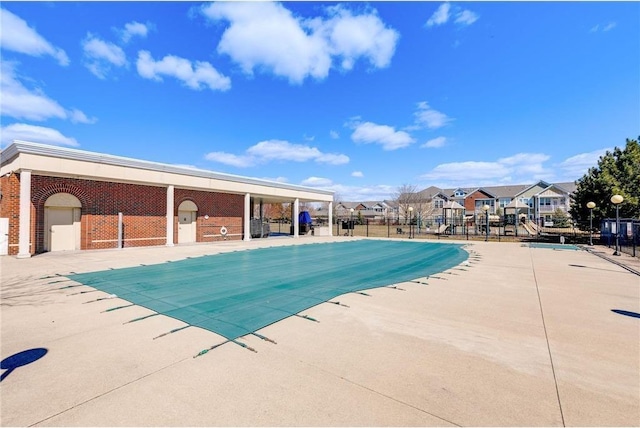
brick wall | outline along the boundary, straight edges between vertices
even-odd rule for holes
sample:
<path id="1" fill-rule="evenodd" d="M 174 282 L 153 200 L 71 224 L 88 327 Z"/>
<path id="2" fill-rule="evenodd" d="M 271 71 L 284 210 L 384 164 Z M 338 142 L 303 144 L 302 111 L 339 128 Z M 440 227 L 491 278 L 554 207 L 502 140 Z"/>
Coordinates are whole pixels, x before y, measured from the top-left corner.
<path id="1" fill-rule="evenodd" d="M 0 190 L 2 193 L 2 198 L 0 201 L 0 217 L 9 219 L 9 234 L 8 238 L 9 248 L 9 254 L 14 255 L 18 253 L 19 229 L 19 198 L 20 186 L 19 175 L 12 173 L 9 176 L 5 175 L 0 178 Z"/>
<path id="2" fill-rule="evenodd" d="M 223 240 L 242 240 L 243 227 L 244 195 L 239 195 L 183 189 L 175 189 L 174 196 L 174 243 L 178 243 L 178 209 L 181 203 L 188 200 L 193 202 L 198 207 L 196 225 L 196 242 L 211 242 Z M 226 237 L 222 236 L 220 231 L 223 226 L 227 229 Z"/>
<path id="3" fill-rule="evenodd" d="M 31 187 L 31 254 L 45 251 L 45 201 L 55 193 L 68 193 L 78 198 L 82 204 L 80 224 L 81 235 L 80 242 L 81 249 L 118 248 L 118 213 L 123 212 L 123 247 L 162 245 L 166 244 L 166 187 L 161 187 L 34 175 Z M 241 239 L 244 197 L 239 195 L 179 189 L 175 189 L 174 200 L 174 242 L 177 243 L 177 213 L 179 204 L 185 200 L 191 200 L 198 206 L 197 223 L 197 242 L 211 242 L 224 239 L 220 234 L 220 227 L 225 226 L 228 231 L 227 239 Z M 0 178 L 3 197 L 0 203 L 0 217 L 9 217 L 9 254 L 18 254 L 19 230 L 19 196 L 20 190 L 19 173 Z"/>

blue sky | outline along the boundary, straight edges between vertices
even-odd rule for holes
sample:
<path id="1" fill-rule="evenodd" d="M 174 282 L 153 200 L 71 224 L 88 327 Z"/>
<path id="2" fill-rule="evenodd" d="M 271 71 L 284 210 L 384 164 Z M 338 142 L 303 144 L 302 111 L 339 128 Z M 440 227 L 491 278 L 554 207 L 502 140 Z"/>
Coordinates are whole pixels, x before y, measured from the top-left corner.
<path id="1" fill-rule="evenodd" d="M 1 9 L 2 72 L 1 77 L 2 147 L 18 139 L 335 190 L 339 200 L 375 200 L 391 198 L 400 185 L 454 187 L 529 183 L 541 179 L 553 182 L 572 181 L 582 176 L 603 152 L 640 135 L 640 2 L 286 2 L 282 3 L 108 2 L 2 2 Z"/>

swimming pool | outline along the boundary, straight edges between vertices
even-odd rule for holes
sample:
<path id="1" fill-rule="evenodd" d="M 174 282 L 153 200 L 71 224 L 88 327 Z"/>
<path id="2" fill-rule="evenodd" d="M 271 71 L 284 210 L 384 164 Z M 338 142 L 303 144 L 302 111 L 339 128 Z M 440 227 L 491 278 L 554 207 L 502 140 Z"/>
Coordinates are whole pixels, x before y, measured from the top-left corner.
<path id="1" fill-rule="evenodd" d="M 70 275 L 69 279 L 117 296 L 132 303 L 211 331 L 231 340 L 257 331 L 271 324 L 343 294 L 389 285 L 438 273 L 455 266 L 467 259 L 468 253 L 459 245 L 409 241 L 359 240 L 339 243 L 319 243 L 246 250 L 206 256 L 161 264 Z"/>

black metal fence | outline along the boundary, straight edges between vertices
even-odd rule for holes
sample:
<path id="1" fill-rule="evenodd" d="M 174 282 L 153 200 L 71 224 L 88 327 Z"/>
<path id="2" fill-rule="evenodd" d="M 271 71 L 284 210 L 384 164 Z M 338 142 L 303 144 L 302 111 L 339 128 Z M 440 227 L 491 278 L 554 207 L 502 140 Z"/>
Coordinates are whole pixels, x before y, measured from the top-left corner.
<path id="1" fill-rule="evenodd" d="M 640 220 L 632 219 L 619 219 L 619 229 L 615 219 L 608 218 L 601 221 L 601 226 L 600 244 L 606 245 L 610 248 L 616 248 L 620 251 L 636 257 L 640 257 L 640 251 L 637 250 L 640 245 Z"/>
<path id="2" fill-rule="evenodd" d="M 571 224 L 564 227 L 539 227 L 529 222 L 519 222 L 517 228 L 514 223 L 515 217 L 511 216 L 490 216 L 488 229 L 485 216 L 461 218 L 423 217 L 410 222 L 358 220 L 350 218 L 336 218 L 331 226 L 333 236 L 380 237 L 415 239 L 447 239 L 470 240 L 539 242 L 577 244 L 587 245 L 591 243 L 615 247 L 615 219 L 607 219 L 600 225 L 594 225 L 591 229 L 589 221 Z M 640 257 L 640 220 L 620 219 L 619 250 L 635 257 Z M 271 223 L 271 235 L 292 234 L 293 228 L 289 222 Z M 300 233 L 306 232 L 301 229 Z"/>
<path id="3" fill-rule="evenodd" d="M 539 227 L 531 222 L 525 222 L 523 218 L 515 225 L 515 215 L 500 216 L 490 215 L 488 219 L 483 215 L 463 217 L 449 217 L 445 218 L 441 216 L 421 217 L 410 222 L 384 221 L 370 221 L 365 219 L 361 222 L 340 218 L 336 219 L 333 228 L 333 234 L 340 236 L 385 237 L 408 238 L 443 239 L 449 238 L 475 240 L 481 239 L 493 241 L 533 241 L 579 243 L 588 244 L 590 236 L 588 224 L 583 227 L 572 225 L 565 227 Z M 597 231 L 593 236 L 598 239 Z"/>

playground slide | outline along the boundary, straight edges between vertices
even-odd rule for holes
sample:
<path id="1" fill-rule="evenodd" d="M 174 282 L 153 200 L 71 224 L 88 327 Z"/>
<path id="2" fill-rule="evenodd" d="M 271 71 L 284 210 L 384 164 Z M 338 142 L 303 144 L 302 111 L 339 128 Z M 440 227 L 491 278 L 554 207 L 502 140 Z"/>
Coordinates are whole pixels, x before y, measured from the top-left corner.
<path id="1" fill-rule="evenodd" d="M 523 223 L 523 225 L 525 229 L 529 234 L 530 236 L 532 235 L 536 235 L 536 233 L 528 222 L 527 223 Z"/>
<path id="2" fill-rule="evenodd" d="M 448 229 L 450 225 L 448 224 L 441 224 L 437 232 L 437 234 L 441 234 L 445 233 Z"/>

